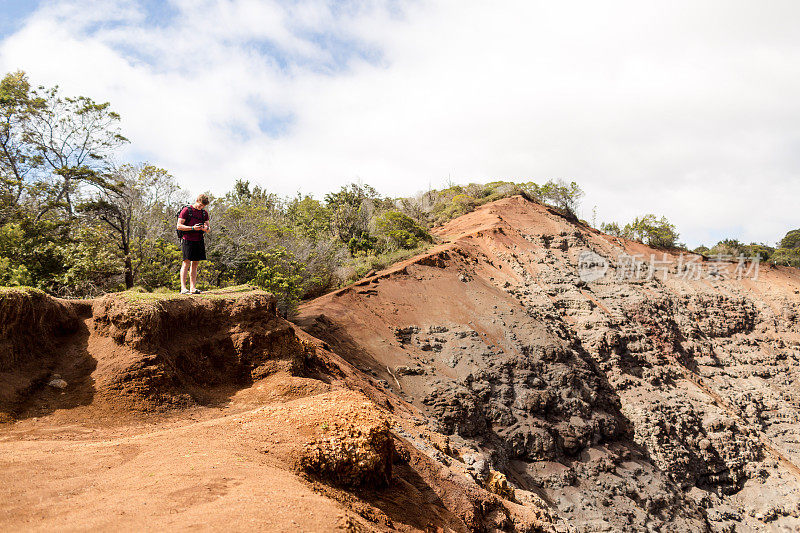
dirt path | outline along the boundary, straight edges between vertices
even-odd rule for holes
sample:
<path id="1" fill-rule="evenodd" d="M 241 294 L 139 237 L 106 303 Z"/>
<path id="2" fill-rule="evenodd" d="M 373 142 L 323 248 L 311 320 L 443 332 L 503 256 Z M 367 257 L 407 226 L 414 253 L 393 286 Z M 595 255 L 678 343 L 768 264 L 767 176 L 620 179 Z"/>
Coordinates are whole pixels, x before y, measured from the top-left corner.
<path id="1" fill-rule="evenodd" d="M 246 412 L 188 423 L 171 421 L 164 430 L 158 426 L 143 431 L 140 427 L 103 428 L 74 426 L 54 432 L 45 420 L 29 421 L 11 429 L 0 430 L 0 467 L 4 480 L 0 487 L 0 529 L 7 531 L 32 530 L 162 530 L 167 529 L 305 531 L 334 531 L 345 521 L 346 511 L 335 502 L 315 492 L 293 472 L 286 469 L 287 437 L 265 410 L 258 408 Z M 207 418 L 219 413 L 201 413 Z"/>

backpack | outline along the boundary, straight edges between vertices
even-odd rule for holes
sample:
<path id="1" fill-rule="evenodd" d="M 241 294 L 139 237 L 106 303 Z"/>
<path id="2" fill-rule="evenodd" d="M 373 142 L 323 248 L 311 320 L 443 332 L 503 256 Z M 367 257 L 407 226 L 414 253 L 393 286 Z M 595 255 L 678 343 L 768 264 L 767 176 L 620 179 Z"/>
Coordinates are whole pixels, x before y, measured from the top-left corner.
<path id="1" fill-rule="evenodd" d="M 180 214 L 185 208 L 189 208 L 189 218 L 193 217 L 193 213 L 194 209 L 191 205 L 186 205 L 181 207 L 176 214 L 176 220 L 180 218 Z M 180 230 L 176 229 L 177 237 L 180 243 L 183 236 L 188 231 Z"/>

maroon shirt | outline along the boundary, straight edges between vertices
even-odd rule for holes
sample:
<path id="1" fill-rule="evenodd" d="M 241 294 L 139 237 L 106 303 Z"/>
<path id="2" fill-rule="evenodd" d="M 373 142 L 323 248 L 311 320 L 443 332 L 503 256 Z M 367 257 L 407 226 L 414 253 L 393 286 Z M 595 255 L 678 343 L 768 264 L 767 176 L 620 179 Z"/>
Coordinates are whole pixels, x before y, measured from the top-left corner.
<path id="1" fill-rule="evenodd" d="M 184 225 L 192 226 L 205 223 L 209 218 L 207 211 L 203 209 L 199 209 L 192 207 L 191 210 L 188 206 L 183 208 L 178 218 L 184 219 Z M 205 232 L 192 230 L 194 231 L 185 231 L 182 238 L 187 241 L 201 241 Z"/>

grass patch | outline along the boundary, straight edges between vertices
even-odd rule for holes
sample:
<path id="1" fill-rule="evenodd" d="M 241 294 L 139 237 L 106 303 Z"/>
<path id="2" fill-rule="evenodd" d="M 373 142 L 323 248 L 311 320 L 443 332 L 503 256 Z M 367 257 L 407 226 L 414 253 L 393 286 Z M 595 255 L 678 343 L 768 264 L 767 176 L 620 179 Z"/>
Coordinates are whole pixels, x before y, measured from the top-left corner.
<path id="1" fill-rule="evenodd" d="M 39 295 L 45 295 L 46 293 L 39 289 L 31 287 L 23 286 L 0 286 L 0 298 L 7 295 L 18 294 L 30 295 L 34 294 Z"/>
<path id="2" fill-rule="evenodd" d="M 153 292 L 144 292 L 135 287 L 131 290 L 114 293 L 114 295 L 122 298 L 129 303 L 142 305 L 158 303 L 158 302 L 184 298 L 198 298 L 214 300 L 219 299 L 224 299 L 256 293 L 267 294 L 259 288 L 245 284 L 206 291 L 199 294 L 186 295 L 176 291 L 166 290 L 163 288 Z"/>

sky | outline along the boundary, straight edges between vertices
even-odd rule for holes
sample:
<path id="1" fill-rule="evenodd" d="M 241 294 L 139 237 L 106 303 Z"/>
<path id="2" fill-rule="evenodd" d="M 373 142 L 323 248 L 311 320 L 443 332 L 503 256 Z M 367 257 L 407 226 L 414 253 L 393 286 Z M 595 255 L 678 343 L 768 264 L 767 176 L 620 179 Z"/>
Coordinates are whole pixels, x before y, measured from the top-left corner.
<path id="1" fill-rule="evenodd" d="M 452 182 L 575 180 L 586 192 L 580 214 L 586 220 L 626 222 L 645 213 L 664 215 L 678 227 L 682 241 L 691 247 L 729 238 L 773 244 L 800 223 L 800 45 L 800 2 L 719 0 L 658 2 L 624 1 L 580 1 L 366 0 L 362 1 L 246 0 L 0 0 L 0 72 L 25 70 L 34 84 L 59 85 L 64 93 L 111 102 L 131 143 L 118 155 L 122 162 L 150 162 L 169 170 L 188 192 L 224 193 L 241 177 L 284 196 L 305 192 L 318 198 L 354 180 L 370 184 L 384 195 L 405 196 Z"/>

